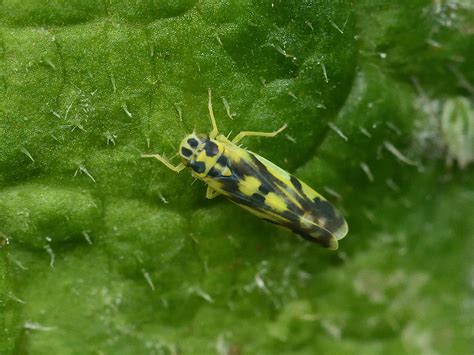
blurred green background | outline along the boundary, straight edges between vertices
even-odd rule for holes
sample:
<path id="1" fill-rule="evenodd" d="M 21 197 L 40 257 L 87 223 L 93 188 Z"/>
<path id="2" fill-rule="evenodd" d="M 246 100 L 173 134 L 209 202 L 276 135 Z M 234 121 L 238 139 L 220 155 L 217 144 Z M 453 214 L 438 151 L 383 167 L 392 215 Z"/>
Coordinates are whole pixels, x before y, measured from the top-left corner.
<path id="1" fill-rule="evenodd" d="M 290 1 L 103 0 L 4 0 L 0 2 L 0 354 L 380 354 L 469 354 L 474 348 L 474 168 L 474 6 L 472 1 Z M 207 89 L 213 89 L 215 110 L 221 131 L 272 130 L 288 122 L 289 128 L 275 140 L 247 139 L 245 145 L 308 182 L 345 212 L 350 231 L 337 252 L 329 252 L 258 219 L 221 198 L 205 200 L 205 186 L 184 172 L 177 176 L 155 161 L 138 158 L 141 153 L 155 152 L 173 156 L 182 137 L 194 128 L 208 132 Z"/>

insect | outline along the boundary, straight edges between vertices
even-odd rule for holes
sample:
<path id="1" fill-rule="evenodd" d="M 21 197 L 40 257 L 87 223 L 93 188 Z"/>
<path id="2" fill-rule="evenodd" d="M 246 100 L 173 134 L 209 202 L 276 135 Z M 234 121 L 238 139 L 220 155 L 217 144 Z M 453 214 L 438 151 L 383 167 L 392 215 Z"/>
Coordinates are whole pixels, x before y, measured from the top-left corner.
<path id="1" fill-rule="evenodd" d="M 296 177 L 259 155 L 241 147 L 237 144 L 245 137 L 275 137 L 286 128 L 286 124 L 274 132 L 265 132 L 243 131 L 238 134 L 231 140 L 219 133 L 213 111 L 212 104 L 211 89 L 209 95 L 208 107 L 212 128 L 210 134 L 198 134 L 194 132 L 186 136 L 180 144 L 179 151 L 182 161 L 175 166 L 163 156 L 158 154 L 145 154 L 141 157 L 157 159 L 172 171 L 178 173 L 187 167 L 191 168 L 194 177 L 203 181 L 207 184 L 206 198 L 211 199 L 221 195 L 227 197 L 231 201 L 266 221 L 285 227 L 309 241 L 317 243 L 326 248 L 334 250 L 338 248 L 338 240 L 344 238 L 348 231 L 348 226 L 341 213 L 322 196 Z"/>

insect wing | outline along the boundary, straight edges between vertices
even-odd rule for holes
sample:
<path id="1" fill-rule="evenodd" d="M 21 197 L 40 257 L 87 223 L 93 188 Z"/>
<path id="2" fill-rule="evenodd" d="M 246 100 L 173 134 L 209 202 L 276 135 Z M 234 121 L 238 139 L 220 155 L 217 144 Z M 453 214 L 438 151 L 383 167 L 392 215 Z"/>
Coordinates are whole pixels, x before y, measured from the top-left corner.
<path id="1" fill-rule="evenodd" d="M 228 145 L 225 150 L 224 159 L 220 159 L 222 165 L 225 159 L 225 168 L 230 170 L 232 174 L 224 176 L 217 174 L 207 181 L 210 186 L 226 196 L 232 201 L 261 218 L 270 222 L 287 228 L 300 235 L 306 239 L 320 244 L 331 249 L 337 249 L 338 242 L 347 232 L 347 226 L 340 213 L 321 196 L 302 182 L 290 174 L 264 158 L 256 154 L 235 146 Z"/>
<path id="2" fill-rule="evenodd" d="M 315 222 L 319 227 L 323 228 L 335 236 L 337 240 L 343 239 L 348 234 L 348 226 L 342 214 L 330 203 L 321 195 L 299 179 L 285 171 L 273 163 L 262 157 L 256 154 L 252 153 L 256 158 L 266 165 L 271 173 L 284 178 L 285 186 L 287 190 L 291 191 L 290 194 L 296 194 L 296 198 L 306 211 L 305 215 Z"/>

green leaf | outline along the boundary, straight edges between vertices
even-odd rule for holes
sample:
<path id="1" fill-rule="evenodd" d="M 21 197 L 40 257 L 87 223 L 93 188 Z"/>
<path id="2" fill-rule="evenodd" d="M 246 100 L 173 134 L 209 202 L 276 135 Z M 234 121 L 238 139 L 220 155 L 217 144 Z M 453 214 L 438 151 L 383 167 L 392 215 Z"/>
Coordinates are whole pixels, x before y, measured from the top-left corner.
<path id="1" fill-rule="evenodd" d="M 469 1 L 356 2 L 334 1 L 274 2 L 248 1 L 70 1 L 4 0 L 0 7 L 0 354 L 122 353 L 183 354 L 275 353 L 328 354 L 468 353 L 473 347 L 474 193 L 473 148 L 474 42 L 472 20 L 474 9 Z M 346 215 L 350 231 L 337 252 L 326 251 L 243 211 L 223 198 L 205 200 L 205 186 L 185 172 L 176 175 L 154 160 L 140 159 L 141 152 L 174 155 L 182 137 L 193 130 L 208 132 L 207 91 L 211 87 L 219 128 L 224 134 L 246 130 L 272 131 L 287 122 L 289 128 L 275 139 L 247 138 L 243 144 L 301 178 L 336 204 Z"/>

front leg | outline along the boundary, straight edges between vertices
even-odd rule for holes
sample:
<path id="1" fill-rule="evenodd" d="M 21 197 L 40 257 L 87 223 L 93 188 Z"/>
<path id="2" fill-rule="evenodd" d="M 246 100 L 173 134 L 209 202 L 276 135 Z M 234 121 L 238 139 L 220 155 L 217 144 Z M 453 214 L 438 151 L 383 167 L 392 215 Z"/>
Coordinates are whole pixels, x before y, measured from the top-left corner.
<path id="1" fill-rule="evenodd" d="M 177 173 L 181 172 L 186 166 L 182 163 L 179 163 L 179 164 L 175 166 L 170 163 L 167 159 L 162 156 L 158 154 L 142 154 L 141 157 L 144 158 L 154 158 L 158 160 L 168 168 L 173 171 Z"/>
<path id="2" fill-rule="evenodd" d="M 220 193 L 214 190 L 209 186 L 208 185 L 206 192 L 206 198 L 208 199 L 212 199 L 220 195 Z"/>

